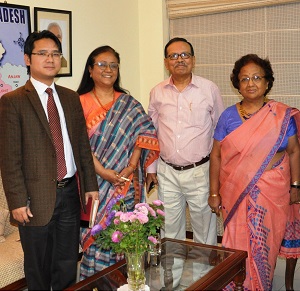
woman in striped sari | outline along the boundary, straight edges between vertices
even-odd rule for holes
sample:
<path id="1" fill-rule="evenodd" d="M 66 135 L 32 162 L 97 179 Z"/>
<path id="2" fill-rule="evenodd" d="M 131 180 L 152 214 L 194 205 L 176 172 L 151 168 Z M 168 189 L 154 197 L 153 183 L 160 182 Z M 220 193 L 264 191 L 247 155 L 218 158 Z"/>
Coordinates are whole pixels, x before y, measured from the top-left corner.
<path id="1" fill-rule="evenodd" d="M 144 188 L 147 167 L 153 163 L 159 156 L 159 149 L 155 129 L 150 118 L 145 112 L 141 104 L 120 86 L 120 75 L 119 70 L 120 58 L 118 53 L 112 48 L 108 46 L 103 46 L 94 50 L 88 57 L 81 83 L 77 91 L 80 95 L 81 101 L 85 116 L 99 187 L 99 198 L 100 204 L 96 218 L 95 223 L 104 224 L 107 206 L 111 201 L 119 195 L 123 195 L 128 211 L 133 210 L 135 203 L 145 201 Z M 81 243 L 84 250 L 80 270 L 80 280 L 92 275 L 96 272 L 115 263 L 120 258 L 109 250 L 100 250 L 94 242 L 88 227 L 89 213 L 82 214 Z M 90 209 L 89 203 L 86 209 Z"/>

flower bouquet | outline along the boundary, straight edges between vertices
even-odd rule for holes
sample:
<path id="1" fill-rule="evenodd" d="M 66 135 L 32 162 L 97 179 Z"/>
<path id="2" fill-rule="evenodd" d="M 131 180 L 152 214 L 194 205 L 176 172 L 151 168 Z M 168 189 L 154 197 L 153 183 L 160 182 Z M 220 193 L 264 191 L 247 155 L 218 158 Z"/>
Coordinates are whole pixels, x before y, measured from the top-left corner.
<path id="1" fill-rule="evenodd" d="M 127 266 L 128 284 L 129 290 L 144 290 L 145 285 L 144 254 L 149 248 L 149 246 L 157 244 L 156 234 L 158 229 L 163 225 L 164 219 L 163 202 L 159 200 L 152 201 L 152 205 L 145 203 L 140 203 L 136 204 L 134 210 L 130 212 L 126 212 L 126 207 L 121 195 L 111 200 L 107 207 L 106 219 L 104 223 L 96 225 L 92 228 L 91 233 L 94 237 L 96 242 L 99 246 L 99 248 L 107 249 L 111 248 L 115 253 L 124 254 L 127 262 Z"/>
<path id="2" fill-rule="evenodd" d="M 107 207 L 106 223 L 96 225 L 92 228 L 91 232 L 100 248 L 106 249 L 111 248 L 116 253 L 143 253 L 148 250 L 149 246 L 157 243 L 155 236 L 159 228 L 163 226 L 164 219 L 163 202 L 159 200 L 154 200 L 152 205 L 145 203 L 139 203 L 135 205 L 135 210 L 127 213 L 124 201 L 121 198 L 121 194 L 116 198 L 112 199 Z"/>

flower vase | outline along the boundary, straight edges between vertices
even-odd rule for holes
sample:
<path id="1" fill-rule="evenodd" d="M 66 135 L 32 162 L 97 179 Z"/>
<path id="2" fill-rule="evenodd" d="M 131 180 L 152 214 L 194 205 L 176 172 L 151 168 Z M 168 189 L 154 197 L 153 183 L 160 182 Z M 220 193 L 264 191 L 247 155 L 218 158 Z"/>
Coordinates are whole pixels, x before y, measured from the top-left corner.
<path id="1" fill-rule="evenodd" d="M 141 253 L 126 253 L 125 256 L 126 261 L 127 265 L 127 273 L 128 291 L 144 291 L 145 289 L 145 284 L 146 280 L 145 273 L 145 253 L 143 252 Z"/>

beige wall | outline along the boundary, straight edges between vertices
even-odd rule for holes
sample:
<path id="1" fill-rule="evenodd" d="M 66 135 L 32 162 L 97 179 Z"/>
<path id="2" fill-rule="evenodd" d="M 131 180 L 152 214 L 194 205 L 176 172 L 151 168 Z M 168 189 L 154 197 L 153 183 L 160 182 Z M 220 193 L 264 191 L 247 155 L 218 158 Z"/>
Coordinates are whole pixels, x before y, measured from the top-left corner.
<path id="1" fill-rule="evenodd" d="M 86 60 L 90 52 L 97 47 L 103 45 L 109 45 L 116 49 L 120 54 L 121 60 L 121 79 L 123 87 L 129 90 L 134 97 L 142 103 L 147 110 L 149 92 L 152 87 L 164 79 L 165 75 L 163 63 L 163 49 L 168 37 L 168 24 L 166 19 L 165 4 L 165 0 L 86 0 L 82 1 L 66 0 L 54 0 L 50 1 L 38 0 L 19 0 L 14 4 L 30 6 L 32 29 L 34 28 L 34 7 L 39 7 L 72 11 L 72 51 L 73 77 L 61 77 L 56 80 L 57 84 L 76 90 L 80 82 Z"/>

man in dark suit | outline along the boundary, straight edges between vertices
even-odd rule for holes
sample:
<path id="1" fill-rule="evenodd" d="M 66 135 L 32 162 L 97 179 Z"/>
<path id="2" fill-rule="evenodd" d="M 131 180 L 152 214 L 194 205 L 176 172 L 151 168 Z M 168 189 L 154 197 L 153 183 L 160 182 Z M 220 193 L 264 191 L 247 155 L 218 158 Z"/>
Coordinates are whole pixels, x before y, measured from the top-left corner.
<path id="1" fill-rule="evenodd" d="M 24 58 L 30 77 L 26 84 L 12 92 L 3 95 L 0 101 L 0 162 L 3 184 L 9 207 L 11 211 L 12 222 L 18 223 L 21 241 L 24 252 L 24 270 L 29 290 L 61 290 L 75 283 L 79 245 L 79 232 L 80 212 L 81 206 L 84 210 L 88 198 L 98 199 L 98 187 L 88 138 L 83 113 L 78 94 L 71 90 L 54 84 L 54 78 L 61 67 L 61 43 L 55 35 L 48 31 L 31 33 L 26 40 L 24 50 Z M 51 119 L 58 123 L 58 129 L 53 131 Z M 50 110 L 49 100 L 53 100 Z"/>

